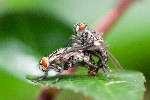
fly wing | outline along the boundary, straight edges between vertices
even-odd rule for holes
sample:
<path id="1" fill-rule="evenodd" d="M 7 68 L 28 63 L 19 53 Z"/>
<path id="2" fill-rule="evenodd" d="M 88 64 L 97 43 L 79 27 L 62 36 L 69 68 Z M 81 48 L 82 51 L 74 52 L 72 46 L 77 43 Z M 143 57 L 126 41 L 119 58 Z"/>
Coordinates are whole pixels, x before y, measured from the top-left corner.
<path id="1" fill-rule="evenodd" d="M 108 56 L 112 62 L 119 71 L 119 69 L 123 70 L 123 68 L 117 59 L 107 50 Z"/>
<path id="2" fill-rule="evenodd" d="M 97 46 L 90 46 L 86 48 L 89 50 L 95 50 L 106 49 L 108 46 L 108 44 L 102 43 L 101 45 Z"/>

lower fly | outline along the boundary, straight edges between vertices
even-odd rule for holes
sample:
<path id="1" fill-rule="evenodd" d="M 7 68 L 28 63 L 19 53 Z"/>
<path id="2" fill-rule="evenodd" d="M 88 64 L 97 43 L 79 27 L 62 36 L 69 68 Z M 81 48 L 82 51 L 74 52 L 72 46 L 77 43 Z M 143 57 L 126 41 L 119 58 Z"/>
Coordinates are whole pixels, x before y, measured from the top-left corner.
<path id="1" fill-rule="evenodd" d="M 48 74 L 49 71 L 52 70 L 58 73 L 56 76 L 57 76 L 56 81 L 52 83 L 54 83 L 57 82 L 59 78 L 58 79 L 59 74 L 63 72 L 64 70 L 68 70 L 68 68 L 80 66 L 85 65 L 88 70 L 88 75 L 93 76 L 95 76 L 96 75 L 98 71 L 101 66 L 100 66 L 94 62 L 94 60 L 92 58 L 91 54 L 87 52 L 88 53 L 84 53 L 83 50 L 74 50 L 77 48 L 67 47 L 63 47 L 65 48 L 61 48 L 53 52 L 53 53 L 46 57 L 46 56 L 41 59 L 39 63 L 39 66 L 43 68 L 41 69 L 45 72 L 45 76 L 39 78 L 38 80 L 41 80 L 46 78 Z M 74 51 L 71 51 L 72 50 Z"/>

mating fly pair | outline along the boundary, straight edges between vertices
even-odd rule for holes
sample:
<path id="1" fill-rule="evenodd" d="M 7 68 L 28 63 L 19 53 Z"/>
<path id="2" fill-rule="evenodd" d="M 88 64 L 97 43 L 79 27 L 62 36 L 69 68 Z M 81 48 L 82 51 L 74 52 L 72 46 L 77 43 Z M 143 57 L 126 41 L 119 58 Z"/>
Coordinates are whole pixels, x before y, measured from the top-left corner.
<path id="1" fill-rule="evenodd" d="M 59 74 L 64 70 L 66 70 L 71 67 L 75 67 L 81 65 L 85 65 L 88 70 L 88 75 L 93 76 L 95 76 L 100 68 L 102 68 L 107 78 L 108 77 L 107 70 L 108 68 L 106 62 L 107 64 L 108 56 L 111 59 L 115 66 L 117 66 L 121 67 L 121 65 L 119 63 L 107 49 L 107 45 L 103 39 L 102 40 L 101 34 L 96 33 L 96 32 L 89 28 L 87 26 L 85 23 L 79 23 L 75 25 L 74 31 L 76 34 L 71 36 L 66 46 L 55 51 L 47 57 L 43 57 L 39 63 L 39 66 L 42 67 L 42 71 L 46 72 L 45 73 L 45 76 L 39 79 L 39 80 L 47 77 L 48 73 L 49 70 L 53 70 Z M 98 58 L 98 62 L 95 62 L 92 56 L 96 56 Z"/>

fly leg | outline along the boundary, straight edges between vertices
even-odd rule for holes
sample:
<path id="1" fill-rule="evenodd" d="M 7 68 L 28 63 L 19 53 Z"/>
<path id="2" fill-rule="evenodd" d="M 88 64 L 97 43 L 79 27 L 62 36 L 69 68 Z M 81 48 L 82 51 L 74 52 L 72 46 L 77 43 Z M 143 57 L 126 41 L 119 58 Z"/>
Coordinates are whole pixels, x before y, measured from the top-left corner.
<path id="1" fill-rule="evenodd" d="M 46 79 L 48 75 L 48 71 L 45 71 L 45 75 L 43 76 L 37 77 L 36 81 L 33 82 L 37 83 L 38 83 L 38 82 Z"/>
<path id="2" fill-rule="evenodd" d="M 56 79 L 51 83 L 53 84 L 57 83 L 59 81 L 60 77 L 60 73 L 59 72 L 56 76 Z"/>
<path id="3" fill-rule="evenodd" d="M 88 75 L 91 76 L 95 76 L 97 73 L 99 69 L 100 68 L 94 68 L 93 66 L 89 66 L 88 69 Z"/>
<path id="4" fill-rule="evenodd" d="M 67 42 L 66 47 L 68 46 L 72 46 L 70 45 L 71 41 L 72 41 L 76 40 L 76 36 L 74 35 L 73 34 Z"/>
<path id="5" fill-rule="evenodd" d="M 95 76 L 97 73 L 99 69 L 99 67 L 90 62 L 86 61 L 84 62 L 89 66 L 88 69 L 88 75 L 91 76 Z"/>
<path id="6" fill-rule="evenodd" d="M 56 79 L 51 83 L 54 84 L 58 82 L 60 78 L 60 74 L 64 69 L 64 62 L 62 58 L 60 58 L 61 64 L 60 70 L 59 68 L 57 72 L 59 73 L 56 75 Z"/>
<path id="7" fill-rule="evenodd" d="M 108 73 L 107 72 L 108 69 L 106 64 L 107 60 L 107 55 L 105 51 L 106 50 L 102 50 L 101 54 L 99 51 L 95 52 L 97 51 L 92 52 L 101 59 L 97 62 L 97 63 L 100 68 L 102 67 L 104 73 L 107 78 L 111 80 L 111 79 Z"/>
<path id="8" fill-rule="evenodd" d="M 68 41 L 67 40 L 66 48 L 67 46 L 71 46 L 72 41 L 74 43 L 76 43 L 81 44 L 81 40 L 78 38 L 76 37 L 78 36 L 72 35 Z"/>

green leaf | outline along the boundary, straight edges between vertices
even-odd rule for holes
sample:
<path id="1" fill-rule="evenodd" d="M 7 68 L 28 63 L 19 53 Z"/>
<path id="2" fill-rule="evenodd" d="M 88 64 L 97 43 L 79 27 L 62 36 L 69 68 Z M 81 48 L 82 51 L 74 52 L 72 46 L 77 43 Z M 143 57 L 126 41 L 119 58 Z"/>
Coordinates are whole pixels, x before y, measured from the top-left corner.
<path id="1" fill-rule="evenodd" d="M 37 98 L 38 93 L 41 89 L 41 86 L 40 85 L 36 85 L 36 86 L 32 84 L 30 84 L 24 81 L 19 79 L 20 78 L 17 78 L 10 73 L 8 75 L 8 72 L 4 70 L 0 70 L 0 90 L 1 88 L 0 95 L 0 100 L 35 100 L 36 96 Z M 22 98 L 25 97 L 27 98 Z M 1 65 L 0 67 L 2 67 Z"/>
<path id="2" fill-rule="evenodd" d="M 90 77 L 86 75 L 72 74 L 70 75 L 60 75 L 60 79 L 56 84 L 52 84 L 52 82 L 57 78 L 55 77 L 49 77 L 45 80 L 39 81 L 39 83 L 44 84 L 48 84 L 51 86 L 58 88 L 68 89 L 75 92 L 81 93 L 86 96 L 88 96 L 94 99 L 95 100 L 134 100 L 140 100 L 143 98 L 143 94 L 145 90 L 144 84 L 145 80 L 145 78 L 142 73 L 138 72 L 130 71 L 121 71 L 119 72 L 109 73 L 112 80 L 110 81 L 109 79 L 102 75 L 98 75 L 94 77 Z M 26 78 L 32 81 L 36 81 L 37 77 L 35 76 L 27 76 Z"/>
<path id="3" fill-rule="evenodd" d="M 14 76 L 19 80 L 24 80 L 24 76 L 28 74 L 38 73 L 38 67 L 36 71 L 36 66 L 40 58 L 45 55 L 49 55 L 52 51 L 64 46 L 66 42 L 73 33 L 72 29 L 74 24 L 78 22 L 86 22 L 91 27 L 98 23 L 99 23 L 108 11 L 117 4 L 118 0 L 108 0 L 110 1 L 98 0 L 94 1 L 80 0 L 74 1 L 76 0 L 48 0 L 44 1 L 38 0 L 34 1 L 28 0 L 1 0 L 0 13 L 0 71 L 4 71 L 6 75 Z M 150 48 L 150 42 L 149 44 L 150 32 L 149 28 L 150 26 L 150 21 L 149 19 L 150 15 L 149 11 L 150 5 L 149 7 L 150 0 L 146 0 L 141 2 L 133 3 L 127 11 L 111 29 L 107 35 L 107 40 L 108 44 L 110 44 L 109 48 L 112 53 L 126 69 L 138 70 L 144 73 L 147 81 L 146 86 L 148 91 L 147 94 L 150 94 L 150 76 L 149 70 Z M 2 90 L 0 94 L 1 99 L 6 98 L 3 100 L 9 100 L 9 98 L 17 99 L 18 95 L 14 95 L 16 93 L 8 90 L 15 90 L 19 92 L 17 93 L 30 97 L 31 93 L 24 91 L 20 92 L 23 88 L 31 90 L 31 87 L 22 85 L 24 81 L 22 83 L 13 79 L 12 79 L 11 83 L 13 80 L 19 84 L 20 84 L 20 87 L 12 85 L 8 79 L 4 74 L 0 74 L 2 80 L 2 77 L 5 80 L 0 82 L 1 88 L 0 89 Z M 32 89 L 32 93 L 33 91 L 36 89 Z M 126 95 L 122 98 L 127 97 Z M 20 98 L 25 96 L 20 96 Z M 146 99 L 149 100 L 149 98 Z"/>

